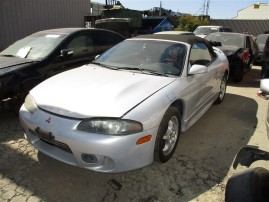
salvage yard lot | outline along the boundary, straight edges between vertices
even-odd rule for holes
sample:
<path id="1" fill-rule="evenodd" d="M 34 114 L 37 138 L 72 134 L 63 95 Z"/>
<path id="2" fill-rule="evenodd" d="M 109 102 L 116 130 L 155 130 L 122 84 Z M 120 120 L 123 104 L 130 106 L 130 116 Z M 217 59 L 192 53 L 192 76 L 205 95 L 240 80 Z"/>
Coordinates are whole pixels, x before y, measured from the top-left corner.
<path id="1" fill-rule="evenodd" d="M 262 149 L 269 151 L 269 142 L 266 135 L 265 119 L 268 102 L 256 96 L 260 79 L 260 66 L 255 66 L 250 72 L 246 74 L 242 82 L 237 84 L 229 83 L 224 101 L 221 105 L 215 105 L 191 128 L 181 135 L 177 149 L 172 159 L 164 164 L 155 163 L 142 169 L 124 173 L 114 174 L 97 173 L 64 164 L 44 155 L 33 148 L 24 138 L 23 132 L 17 117 L 11 113 L 2 110 L 0 114 L 0 201 L 77 201 L 135 201 L 139 202 L 154 201 L 224 201 L 225 184 L 231 175 L 245 168 L 240 165 L 235 171 L 232 167 L 233 160 L 239 149 L 247 144 L 258 146 Z M 269 169 L 269 162 L 257 161 L 252 166 L 262 166 Z"/>

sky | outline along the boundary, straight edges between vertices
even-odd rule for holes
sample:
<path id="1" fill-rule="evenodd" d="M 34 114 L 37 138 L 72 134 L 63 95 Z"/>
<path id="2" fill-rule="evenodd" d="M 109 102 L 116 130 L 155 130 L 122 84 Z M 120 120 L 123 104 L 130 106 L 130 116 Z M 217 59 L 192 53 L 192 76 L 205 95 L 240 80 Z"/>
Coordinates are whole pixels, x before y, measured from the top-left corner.
<path id="1" fill-rule="evenodd" d="M 203 6 L 206 0 L 165 0 L 159 1 L 161 0 L 119 0 L 125 8 L 136 10 L 148 10 L 154 7 L 159 7 L 161 2 L 163 8 L 174 11 L 175 12 L 186 13 L 194 15 L 199 15 L 203 14 Z M 269 3 L 269 0 L 259 0 L 261 1 L 255 0 L 209 0 L 209 4 L 208 15 L 213 19 L 230 19 L 237 16 L 237 12 L 242 9 L 246 8 L 258 2 L 263 3 Z M 105 4 L 106 0 L 94 0 L 91 2 L 96 2 L 100 3 Z"/>

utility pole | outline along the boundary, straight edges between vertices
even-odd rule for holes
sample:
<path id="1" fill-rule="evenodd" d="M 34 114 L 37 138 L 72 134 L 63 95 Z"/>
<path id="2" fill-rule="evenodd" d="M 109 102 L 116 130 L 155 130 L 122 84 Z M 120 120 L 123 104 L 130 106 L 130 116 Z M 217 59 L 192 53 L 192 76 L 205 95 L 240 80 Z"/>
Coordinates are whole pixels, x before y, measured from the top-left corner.
<path id="1" fill-rule="evenodd" d="M 162 10 L 161 12 L 162 8 L 162 1 L 160 1 L 159 16 L 161 16 Z"/>
<path id="2" fill-rule="evenodd" d="M 203 9 L 204 7 L 203 14 L 204 15 L 208 16 L 208 12 L 209 8 L 210 0 L 204 0 Z"/>

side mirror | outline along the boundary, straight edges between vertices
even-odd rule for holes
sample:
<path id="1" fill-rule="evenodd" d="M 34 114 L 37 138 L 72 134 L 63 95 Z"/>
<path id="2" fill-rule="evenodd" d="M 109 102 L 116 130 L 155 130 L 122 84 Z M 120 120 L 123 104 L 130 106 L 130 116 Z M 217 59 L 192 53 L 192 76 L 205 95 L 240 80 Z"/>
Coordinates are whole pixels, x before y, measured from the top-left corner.
<path id="1" fill-rule="evenodd" d="M 265 94 L 269 94 L 269 79 L 262 79 L 260 83 L 260 90 L 264 92 Z"/>
<path id="2" fill-rule="evenodd" d="M 99 55 L 97 55 L 96 54 L 95 59 L 97 59 L 101 56 Z"/>
<path id="3" fill-rule="evenodd" d="M 206 66 L 202 65 L 195 64 L 192 66 L 191 67 L 189 71 L 189 74 L 193 75 L 194 74 L 203 74 L 207 72 L 208 70 L 208 68 Z"/>
<path id="4" fill-rule="evenodd" d="M 210 41 L 211 46 L 216 46 L 214 47 L 221 46 L 222 46 L 221 42 L 215 41 Z"/>
<path id="5" fill-rule="evenodd" d="M 68 58 L 72 56 L 73 56 L 74 53 L 73 50 L 69 49 L 62 49 L 59 56 L 56 58 L 59 59 Z"/>

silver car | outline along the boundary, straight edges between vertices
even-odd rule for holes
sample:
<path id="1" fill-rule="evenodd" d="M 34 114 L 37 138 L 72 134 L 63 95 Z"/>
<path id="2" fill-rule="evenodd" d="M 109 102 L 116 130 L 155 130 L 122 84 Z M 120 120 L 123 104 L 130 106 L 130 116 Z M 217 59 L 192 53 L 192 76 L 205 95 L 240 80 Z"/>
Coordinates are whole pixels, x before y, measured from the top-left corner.
<path id="1" fill-rule="evenodd" d="M 62 73 L 50 78 L 31 90 L 20 110 L 20 121 L 28 140 L 35 148 L 49 156 L 65 163 L 95 171 L 115 173 L 137 169 L 149 165 L 154 161 L 165 162 L 171 158 L 177 146 L 180 134 L 192 126 L 210 107 L 214 103 L 221 103 L 224 99 L 229 72 L 227 59 L 223 52 L 211 46 L 208 41 L 198 37 L 189 35 L 163 35 L 144 35 L 128 39 L 115 46 L 97 58 L 93 63 Z"/>

